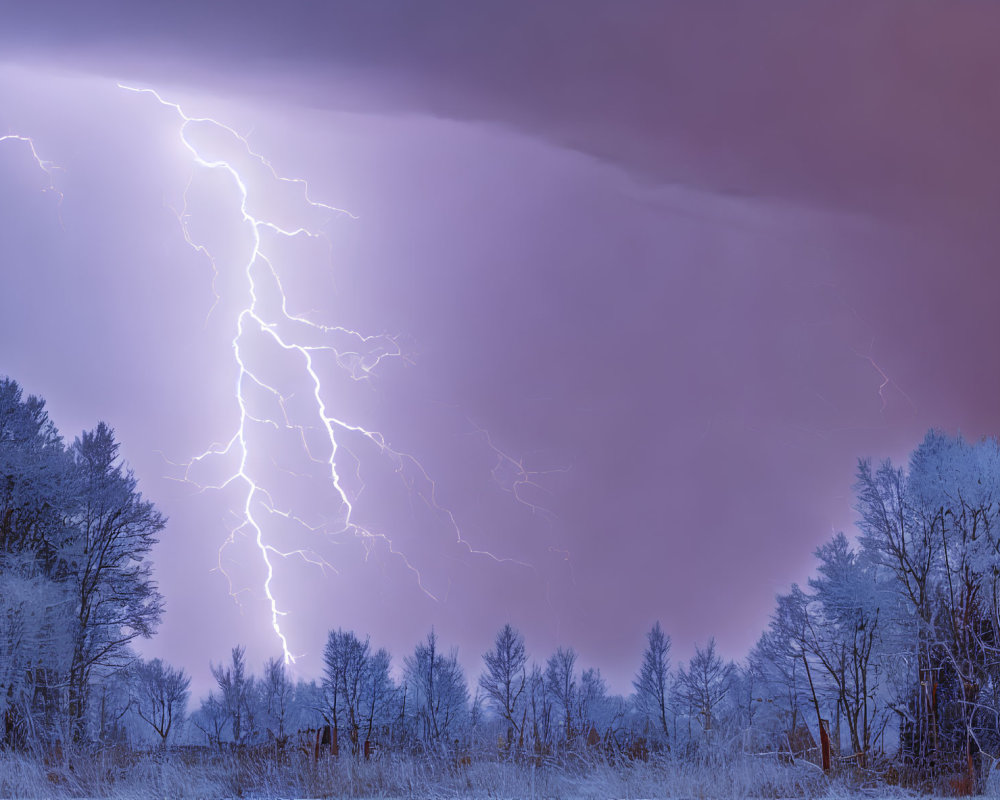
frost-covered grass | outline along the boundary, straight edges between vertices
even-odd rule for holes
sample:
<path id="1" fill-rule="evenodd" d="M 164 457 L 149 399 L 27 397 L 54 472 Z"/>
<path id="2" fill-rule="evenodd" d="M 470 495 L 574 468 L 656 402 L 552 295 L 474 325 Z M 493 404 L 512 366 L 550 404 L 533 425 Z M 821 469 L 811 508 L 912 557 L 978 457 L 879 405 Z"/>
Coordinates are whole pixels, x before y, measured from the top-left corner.
<path id="1" fill-rule="evenodd" d="M 830 779 L 810 763 L 782 764 L 772 759 L 743 756 L 707 765 L 666 759 L 612 765 L 599 759 L 540 765 L 487 761 L 464 764 L 446 760 L 432 761 L 400 755 L 386 755 L 367 763 L 346 757 L 313 761 L 303 756 L 280 762 L 263 754 L 207 753 L 134 754 L 108 752 L 67 754 L 57 762 L 0 752 L 0 798 L 119 798 L 125 800 L 154 797 L 217 800 L 240 798 L 563 798 L 574 800 L 597 798 L 675 798 L 687 800 L 728 800 L 732 798 L 823 798 L 831 800 L 866 797 L 918 797 L 918 791 L 875 786 L 849 774 Z M 996 788 L 990 780 L 987 793 Z"/>
<path id="2" fill-rule="evenodd" d="M 0 798 L 120 798 L 124 800 L 135 798 L 222 798 L 228 796 L 224 784 L 213 775 L 215 769 L 208 765 L 201 766 L 185 764 L 178 760 L 143 757 L 124 762 L 111 753 L 92 753 L 66 756 L 55 763 L 51 760 L 36 759 L 29 756 L 0 753 Z"/>

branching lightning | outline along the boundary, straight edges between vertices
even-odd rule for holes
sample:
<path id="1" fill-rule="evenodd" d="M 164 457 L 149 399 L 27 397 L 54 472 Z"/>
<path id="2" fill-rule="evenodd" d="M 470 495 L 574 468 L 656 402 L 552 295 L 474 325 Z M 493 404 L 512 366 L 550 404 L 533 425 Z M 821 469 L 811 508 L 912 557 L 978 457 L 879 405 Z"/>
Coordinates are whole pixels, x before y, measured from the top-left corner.
<path id="1" fill-rule="evenodd" d="M 34 140 L 29 137 L 17 134 L 7 134 L 5 135 L 0 135 L 0 143 L 9 142 L 20 142 L 27 146 L 32 158 L 38 167 L 46 176 L 49 182 L 43 191 L 53 193 L 58 199 L 60 206 L 63 199 L 63 194 L 54 186 L 54 171 L 60 168 L 54 162 L 44 159 L 38 153 Z"/>
<path id="2" fill-rule="evenodd" d="M 916 407 L 913 401 L 910 397 L 899 385 L 895 380 L 891 378 L 881 366 L 876 362 L 872 353 L 874 346 L 874 339 L 869 347 L 869 352 L 866 354 L 855 351 L 857 356 L 868 362 L 881 378 L 881 382 L 878 388 L 877 393 L 880 400 L 880 412 L 884 413 L 887 407 L 887 402 L 886 391 L 890 386 L 894 386 L 916 412 Z"/>
<path id="3" fill-rule="evenodd" d="M 269 534 L 267 520 L 280 518 L 313 535 L 360 537 L 368 554 L 377 545 L 382 545 L 412 572 L 421 591 L 435 599 L 416 567 L 385 533 L 371 529 L 357 519 L 356 502 L 365 484 L 360 480 L 362 459 L 349 444 L 375 449 L 391 465 L 412 494 L 420 498 L 453 532 L 456 542 L 471 554 L 502 562 L 529 565 L 476 548 L 466 540 L 454 514 L 439 502 L 437 484 L 417 458 L 390 446 L 386 437 L 339 414 L 331 405 L 332 392 L 316 359 L 332 357 L 340 370 L 355 381 L 366 380 L 385 360 L 406 358 L 396 338 L 388 335 L 367 335 L 345 327 L 324 325 L 292 311 L 281 278 L 282 271 L 267 244 L 272 238 L 324 237 L 307 225 L 282 225 L 252 210 L 251 187 L 236 161 L 210 156 L 196 145 L 195 130 L 208 129 L 239 149 L 241 156 L 265 169 L 273 181 L 297 187 L 309 208 L 330 215 L 349 215 L 345 210 L 311 199 L 306 181 L 280 176 L 270 162 L 252 149 L 246 137 L 216 119 L 188 116 L 178 104 L 167 100 L 154 90 L 118 84 L 122 90 L 150 97 L 176 117 L 178 136 L 193 165 L 193 173 L 202 170 L 228 175 L 243 224 L 248 230 L 250 253 L 239 270 L 248 300 L 235 313 L 231 346 L 237 375 L 233 396 L 238 415 L 233 435 L 178 465 L 181 471 L 177 479 L 196 485 L 201 490 L 240 486 L 242 502 L 235 524 L 219 551 L 219 568 L 230 582 L 230 594 L 239 594 L 224 566 L 223 553 L 239 534 L 252 538 L 266 573 L 262 588 L 269 607 L 271 625 L 288 663 L 295 659 L 281 624 L 285 612 L 276 595 L 274 559 L 297 558 L 323 569 L 335 570 L 326 559 L 309 549 L 282 549 Z M 249 433 L 259 425 L 296 434 L 306 458 L 322 467 L 340 510 L 334 520 L 308 520 L 289 507 L 280 507 L 266 479 L 252 466 L 256 458 L 267 455 Z M 245 341 L 250 335 L 266 337 L 289 357 L 285 369 L 294 369 L 309 392 L 310 421 L 306 424 L 288 411 L 292 397 L 268 380 L 254 361 Z M 537 485 L 537 475 L 494 446 L 488 434 L 479 429 L 498 459 L 496 469 L 510 472 L 514 497 L 534 510 L 542 510 L 519 495 L 524 486 Z M 220 305 L 220 266 L 210 249 L 191 233 L 187 190 L 178 217 L 186 242 L 211 262 L 215 300 L 209 315 Z M 199 482 L 194 473 L 205 462 L 235 460 L 235 465 L 222 481 L 210 484 Z M 275 413 L 260 414 L 252 397 L 268 396 Z M 346 464 L 353 464 L 354 478 L 344 482 Z"/>
<path id="4" fill-rule="evenodd" d="M 540 482 L 543 476 L 558 473 L 567 473 L 569 469 L 564 467 L 542 470 L 531 469 L 526 466 L 523 458 L 515 458 L 497 446 L 488 430 L 477 425 L 470 419 L 470 423 L 474 428 L 474 433 L 482 438 L 496 459 L 491 471 L 494 481 L 505 491 L 512 495 L 517 503 L 526 507 L 534 514 L 550 520 L 556 516 L 551 510 L 525 497 L 523 493 L 528 490 L 545 493 L 549 493 L 548 489 Z M 550 551 L 562 553 L 568 561 L 568 552 L 550 548 Z"/>

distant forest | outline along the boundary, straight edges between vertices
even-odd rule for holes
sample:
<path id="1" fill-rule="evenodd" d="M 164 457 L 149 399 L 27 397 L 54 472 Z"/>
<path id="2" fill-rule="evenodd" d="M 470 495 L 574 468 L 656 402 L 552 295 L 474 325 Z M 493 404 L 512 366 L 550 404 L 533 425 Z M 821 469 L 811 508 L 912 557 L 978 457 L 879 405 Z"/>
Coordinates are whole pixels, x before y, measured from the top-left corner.
<path id="1" fill-rule="evenodd" d="M 122 460 L 113 429 L 102 422 L 67 445 L 48 416 L 42 399 L 25 396 L 16 381 L 2 379 L 0 394 L 0 751 L 0 795 L 18 792 L 4 785 L 4 763 L 33 764 L 55 784 L 97 762 L 106 766 L 94 785 L 102 792 L 147 758 L 204 765 L 216 762 L 239 776 L 226 790 L 236 794 L 266 785 L 321 795 L 335 790 L 302 777 L 367 764 L 406 764 L 410 774 L 468 775 L 484 764 L 511 764 L 534 781 L 547 770 L 627 769 L 655 763 L 667 774 L 699 766 L 760 765 L 761 774 L 797 769 L 811 781 L 838 775 L 855 785 L 895 784 L 962 794 L 982 790 L 1000 755 L 1000 446 L 994 438 L 972 443 L 931 430 L 903 466 L 860 460 L 854 486 L 858 536 L 837 534 L 817 549 L 814 576 L 779 597 L 767 628 L 741 664 L 723 659 L 709 638 L 687 663 L 672 664 L 670 635 L 657 622 L 637 656 L 633 690 L 628 696 L 612 695 L 598 668 L 583 664 L 569 645 L 536 661 L 513 623 L 499 630 L 477 676 L 465 675 L 454 650 L 431 630 L 393 669 L 393 656 L 360 632 L 331 630 L 325 643 L 321 679 L 293 682 L 279 657 L 254 668 L 239 646 L 211 669 L 218 687 L 191 708 L 188 675 L 164 661 L 139 659 L 133 644 L 154 635 L 164 610 L 149 555 L 166 523 Z M 365 791 L 390 791 L 376 782 Z M 798 792 L 812 791 L 796 777 Z"/>

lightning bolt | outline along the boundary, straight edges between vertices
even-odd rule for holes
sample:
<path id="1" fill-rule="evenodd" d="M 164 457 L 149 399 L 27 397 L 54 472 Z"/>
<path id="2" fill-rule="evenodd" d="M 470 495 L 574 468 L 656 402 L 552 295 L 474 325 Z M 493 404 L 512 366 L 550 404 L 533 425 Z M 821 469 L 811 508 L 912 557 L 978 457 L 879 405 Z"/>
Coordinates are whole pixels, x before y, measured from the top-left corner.
<path id="1" fill-rule="evenodd" d="M 481 438 L 496 459 L 490 472 L 496 484 L 504 491 L 512 495 L 515 501 L 535 514 L 551 521 L 556 515 L 548 508 L 527 498 L 523 494 L 526 490 L 551 494 L 550 490 L 540 482 L 544 476 L 559 473 L 566 473 L 570 471 L 568 467 L 560 467 L 542 470 L 527 468 L 523 458 L 513 456 L 496 445 L 489 430 L 478 425 L 467 417 L 474 430 L 474 434 Z M 568 552 L 549 548 L 550 551 L 562 553 Z"/>
<path id="2" fill-rule="evenodd" d="M 887 406 L 887 402 L 886 391 L 890 386 L 894 386 L 910 405 L 912 409 L 916 412 L 916 407 L 913 401 L 910 397 L 899 385 L 895 380 L 890 377 L 887 373 L 875 360 L 873 355 L 874 341 L 873 339 L 866 354 L 855 351 L 856 355 L 869 363 L 882 379 L 877 391 L 880 401 L 880 412 L 884 414 Z"/>
<path id="3" fill-rule="evenodd" d="M 280 623 L 286 614 L 276 596 L 274 559 L 297 558 L 323 569 L 335 570 L 326 559 L 309 549 L 284 549 L 276 544 L 265 523 L 278 517 L 310 534 L 331 536 L 354 535 L 364 543 L 366 558 L 378 544 L 383 546 L 412 572 L 421 591 L 436 601 L 417 568 L 385 533 L 371 529 L 357 519 L 356 500 L 365 486 L 361 480 L 361 458 L 349 444 L 372 448 L 390 463 L 409 491 L 440 517 L 469 554 L 527 567 L 532 565 L 476 548 L 464 537 L 455 515 L 438 501 L 438 485 L 416 457 L 392 447 L 383 434 L 352 421 L 331 408 L 331 392 L 319 361 L 332 357 L 341 373 L 355 381 L 366 381 L 385 360 L 406 359 L 397 339 L 388 335 L 366 335 L 347 327 L 324 325 L 291 310 L 278 265 L 269 250 L 271 240 L 322 239 L 326 235 L 305 224 L 281 224 L 254 211 L 257 197 L 237 159 L 213 156 L 196 144 L 199 132 L 208 132 L 235 148 L 254 170 L 263 169 L 272 182 L 298 190 L 309 209 L 328 215 L 351 215 L 342 209 L 311 199 L 306 180 L 281 176 L 266 158 L 252 149 L 246 136 L 213 118 L 188 116 L 178 103 L 168 101 L 153 89 L 117 84 L 121 90 L 149 97 L 176 117 L 179 140 L 192 161 L 192 181 L 197 170 L 223 174 L 231 183 L 242 224 L 247 228 L 250 252 L 239 270 L 247 300 L 235 313 L 231 350 L 237 374 L 233 395 L 238 417 L 233 435 L 183 462 L 173 462 L 181 471 L 176 479 L 195 485 L 199 491 L 242 486 L 242 500 L 228 538 L 220 546 L 218 567 L 228 581 L 232 597 L 240 595 L 223 563 L 223 553 L 240 534 L 251 537 L 264 567 L 263 591 L 269 607 L 271 626 L 282 648 L 286 663 L 296 660 Z M 251 433 L 260 428 L 293 433 L 308 460 L 322 468 L 339 509 L 334 519 L 308 520 L 289 507 L 281 507 L 254 465 L 264 449 Z M 266 378 L 247 344 L 253 336 L 262 337 L 289 357 L 285 368 L 293 368 L 308 397 L 303 400 Z M 209 248 L 191 232 L 188 205 L 189 182 L 178 218 L 186 243 L 210 261 L 215 299 L 208 316 L 220 305 L 220 264 Z M 513 466 L 513 494 L 522 503 L 519 490 L 535 483 L 536 475 L 497 449 L 486 439 L 500 460 L 497 466 Z M 203 464 L 235 462 L 220 482 L 201 483 L 195 474 Z M 308 425 L 290 409 L 305 402 L 308 406 Z M 353 464 L 354 480 L 344 482 L 345 464 Z M 257 409 L 265 400 L 272 410 L 262 414 Z"/>
<path id="4" fill-rule="evenodd" d="M 40 170 L 47 176 L 49 183 L 42 191 L 51 192 L 58 198 L 58 203 L 61 207 L 64 195 L 54 186 L 54 171 L 60 168 L 54 162 L 44 159 L 39 155 L 34 140 L 30 137 L 11 133 L 0 136 L 0 143 L 8 142 L 18 142 L 26 145 L 32 158 Z"/>

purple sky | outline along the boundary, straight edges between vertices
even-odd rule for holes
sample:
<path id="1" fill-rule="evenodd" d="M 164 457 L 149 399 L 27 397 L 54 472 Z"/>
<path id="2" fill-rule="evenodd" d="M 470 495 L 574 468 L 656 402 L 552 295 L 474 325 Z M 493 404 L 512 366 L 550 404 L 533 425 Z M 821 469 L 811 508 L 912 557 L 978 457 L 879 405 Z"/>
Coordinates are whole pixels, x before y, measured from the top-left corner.
<path id="1" fill-rule="evenodd" d="M 726 655 L 742 656 L 766 623 L 775 593 L 809 574 L 812 550 L 833 530 L 852 525 L 850 486 L 857 456 L 903 458 L 931 425 L 977 437 L 998 430 L 997 210 L 1000 181 L 1000 9 L 990 3 L 386 3 L 238 3 L 141 5 L 103 1 L 54 13 L 44 1 L 5 11 L 0 37 L 0 132 L 27 134 L 53 163 L 61 207 L 23 145 L 0 142 L 0 370 L 46 398 L 55 421 L 68 438 L 102 418 L 115 426 L 144 491 L 171 519 L 157 553 L 157 573 L 169 607 L 161 632 L 143 651 L 184 665 L 206 690 L 208 665 L 245 641 L 255 662 L 278 651 L 250 549 L 240 543 L 227 551 L 244 592 L 237 606 L 216 567 L 234 495 L 192 492 L 169 467 L 233 433 L 230 305 L 212 311 L 211 267 L 184 242 L 175 214 L 191 172 L 168 109 L 115 87 L 116 80 L 151 86 L 195 115 L 210 115 L 238 128 L 284 174 L 309 179 L 313 196 L 358 215 L 329 221 L 330 249 L 299 250 L 289 292 L 325 320 L 402 336 L 414 364 L 386 363 L 378 379 L 336 395 L 350 413 L 423 461 L 471 546 L 528 564 L 499 563 L 459 547 L 441 518 L 415 503 L 384 463 L 371 462 L 358 508 L 420 570 L 429 599 L 400 558 L 350 539 L 322 545 L 339 575 L 283 564 L 274 583 L 303 675 L 314 676 L 326 630 L 340 626 L 363 631 L 401 658 L 433 623 L 471 669 L 505 620 L 521 627 L 537 659 L 566 643 L 625 691 L 654 619 L 673 635 L 677 660 L 714 633 Z M 221 290 L 240 294 L 234 265 L 243 246 L 224 181 L 196 185 L 192 221 L 222 256 Z M 476 424 L 530 470 L 547 471 L 532 498 L 552 513 L 531 513 L 491 478 L 492 454 Z M 305 515 L 323 513 L 331 499 L 308 491 L 296 500 Z M 284 196 L 267 200 L 267 212 L 282 213 Z"/>

